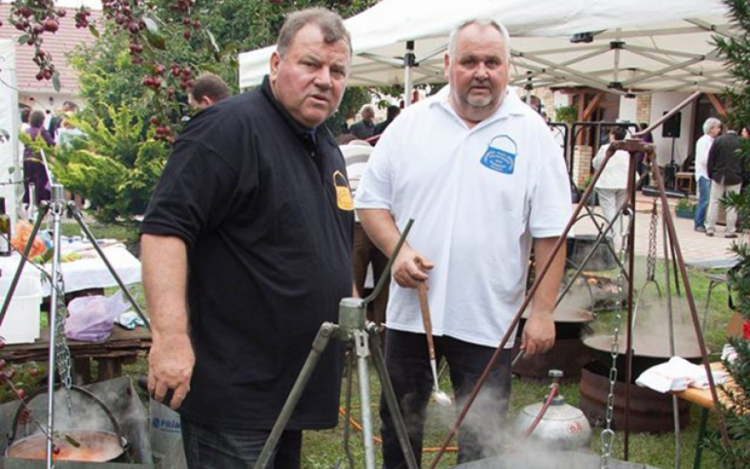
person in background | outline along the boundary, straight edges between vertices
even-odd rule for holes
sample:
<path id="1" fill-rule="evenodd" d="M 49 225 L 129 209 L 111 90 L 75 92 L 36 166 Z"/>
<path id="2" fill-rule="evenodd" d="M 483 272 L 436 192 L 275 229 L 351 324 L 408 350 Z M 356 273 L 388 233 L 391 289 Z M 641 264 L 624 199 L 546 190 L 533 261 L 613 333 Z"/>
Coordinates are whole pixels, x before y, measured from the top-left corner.
<path id="1" fill-rule="evenodd" d="M 30 127 L 29 120 L 30 122 L 31 109 L 29 108 L 23 108 L 20 115 L 21 121 L 20 131 L 25 133 Z"/>
<path id="2" fill-rule="evenodd" d="M 331 132 L 324 123 L 341 104 L 351 63 L 351 39 L 338 15 L 320 7 L 291 13 L 281 28 L 276 47 L 270 58 L 270 72 L 258 89 L 219 102 L 196 114 L 187 124 L 175 144 L 141 225 L 141 251 L 146 302 L 152 321 L 148 387 L 158 401 L 164 400 L 168 389 L 175 391 L 168 405 L 181 413 L 181 427 L 187 464 L 190 469 L 253 468 L 324 322 L 337 322 L 339 300 L 353 294 L 351 246 L 354 221 L 353 205 L 344 160 Z M 301 466 L 302 430 L 333 428 L 338 422 L 342 357 L 340 343 L 333 340 L 322 354 L 280 440 L 268 467 L 295 469 Z"/>
<path id="3" fill-rule="evenodd" d="M 386 120 L 376 125 L 374 131 L 374 135 L 378 135 L 382 134 L 385 130 L 393 121 L 399 114 L 401 110 L 398 106 L 393 105 L 389 105 L 387 108 Z"/>
<path id="4" fill-rule="evenodd" d="M 721 199 L 727 194 L 739 193 L 742 187 L 743 171 L 742 156 L 737 153 L 740 148 L 740 138 L 735 129 L 729 128 L 726 134 L 717 136 L 709 149 L 707 165 L 707 173 L 712 182 L 710 192 L 705 232 L 707 236 L 714 237 Z M 737 211 L 735 207 L 726 206 L 726 221 L 725 238 L 736 238 Z"/>
<path id="5" fill-rule="evenodd" d="M 571 199 L 564 159 L 544 120 L 508 88 L 510 51 L 508 30 L 492 20 L 471 20 L 460 25 L 451 33 L 444 72 L 449 84 L 436 94 L 404 110 L 390 126 L 376 146 L 357 190 L 355 206 L 366 233 L 385 255 L 390 257 L 409 218 L 415 220 L 406 243 L 394 260 L 387 316 L 386 364 L 408 429 L 410 442 L 420 466 L 424 420 L 432 388 L 430 364 L 417 289 L 427 287 L 438 361 L 446 357 L 458 407 L 463 405 L 506 333 L 511 338 L 493 368 L 478 398 L 458 432 L 459 464 L 496 454 L 503 446 L 504 423 L 511 383 L 511 348 L 515 332 L 508 329 L 524 298 L 531 246 L 539 266 L 551 259 L 551 266 L 535 296 L 520 342 L 527 356 L 547 351 L 555 343 L 554 306 L 562 277 L 565 258 L 564 248 L 552 259 L 551 252 L 571 215 Z M 406 468 L 390 413 L 381 398 L 383 457 L 386 469 Z"/>
<path id="6" fill-rule="evenodd" d="M 58 130 L 59 129 L 66 114 L 72 114 L 78 112 L 78 105 L 71 101 L 64 101 L 62 107 L 62 108 L 58 114 L 51 117 L 48 127 L 48 131 L 50 135 L 56 139 Z"/>
<path id="7" fill-rule="evenodd" d="M 371 137 L 375 134 L 375 127 L 374 120 L 375 114 L 371 105 L 367 105 L 362 108 L 361 115 L 361 121 L 352 124 L 349 131 L 360 139 L 365 140 Z"/>
<path id="8" fill-rule="evenodd" d="M 222 78 L 212 73 L 206 72 L 195 79 L 192 87 L 188 89 L 188 103 L 193 109 L 202 110 L 231 96 L 231 91 Z"/>
<path id="9" fill-rule="evenodd" d="M 618 208 L 624 204 L 627 198 L 627 179 L 630 157 L 628 152 L 623 150 L 617 150 L 609 160 L 606 166 L 596 183 L 595 187 L 603 217 L 610 223 L 616 216 Z M 612 127 L 609 133 L 609 143 L 600 147 L 592 163 L 594 169 L 598 170 L 601 165 L 612 142 L 622 140 L 626 137 L 627 133 L 626 129 L 622 127 Z M 613 230 L 608 233 L 608 238 L 615 241 L 615 246 L 618 246 L 621 239 L 622 217 L 620 217 L 620 224 L 613 225 Z"/>
<path id="10" fill-rule="evenodd" d="M 641 152 L 637 152 L 637 163 L 636 170 L 639 175 L 643 175 L 644 171 L 648 171 L 650 169 L 645 167 L 645 153 Z M 649 132 L 642 136 L 640 140 L 644 143 L 653 144 L 653 136 L 651 132 Z M 638 126 L 640 131 L 645 131 L 648 127 L 648 123 L 640 123 Z"/>
<path id="11" fill-rule="evenodd" d="M 51 189 L 46 165 L 44 163 L 41 153 L 35 151 L 31 146 L 27 145 L 24 150 L 24 159 L 23 163 L 24 171 L 24 184 L 25 192 L 23 197 L 23 201 L 25 205 L 33 204 L 38 205 L 43 201 L 50 200 L 51 194 Z M 54 146 L 55 142 L 49 132 L 43 127 L 45 118 L 45 114 L 41 111 L 33 111 L 30 116 L 29 123 L 30 127 L 26 130 L 26 134 L 35 142 L 40 136 L 46 144 L 50 146 Z M 34 185 L 34 195 L 31 194 L 31 186 Z"/>
<path id="12" fill-rule="evenodd" d="M 703 130 L 704 134 L 697 140 L 695 148 L 695 177 L 698 193 L 698 201 L 694 218 L 694 230 L 698 232 L 706 232 L 705 222 L 711 187 L 711 180 L 708 175 L 708 159 L 709 151 L 715 138 L 720 134 L 722 126 L 721 121 L 714 117 L 710 117 L 703 123 Z"/>

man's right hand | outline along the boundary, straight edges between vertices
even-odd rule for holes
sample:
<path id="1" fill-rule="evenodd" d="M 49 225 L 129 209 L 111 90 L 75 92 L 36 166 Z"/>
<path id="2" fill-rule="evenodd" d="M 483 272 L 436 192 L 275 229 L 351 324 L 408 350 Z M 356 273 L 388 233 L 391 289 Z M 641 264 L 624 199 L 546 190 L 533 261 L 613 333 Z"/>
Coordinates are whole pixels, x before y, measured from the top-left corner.
<path id="1" fill-rule="evenodd" d="M 398 285 L 404 288 L 416 288 L 421 283 L 425 282 L 428 278 L 427 271 L 433 268 L 434 264 L 428 261 L 407 245 L 404 244 L 393 264 L 392 269 L 392 275 Z"/>
<path id="2" fill-rule="evenodd" d="M 164 336 L 158 339 L 154 338 L 148 359 L 149 363 L 148 389 L 155 399 L 161 402 L 169 389 L 173 389 L 173 396 L 170 402 L 164 402 L 173 409 L 178 409 L 189 392 L 192 373 L 195 362 L 195 358 L 191 342 L 186 334 Z"/>

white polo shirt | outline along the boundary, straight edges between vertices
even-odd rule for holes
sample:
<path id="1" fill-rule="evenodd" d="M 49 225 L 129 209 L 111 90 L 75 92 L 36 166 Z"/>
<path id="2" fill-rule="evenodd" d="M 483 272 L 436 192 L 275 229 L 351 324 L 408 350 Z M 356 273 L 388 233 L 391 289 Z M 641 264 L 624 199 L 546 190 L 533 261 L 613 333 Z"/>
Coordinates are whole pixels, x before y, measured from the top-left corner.
<path id="1" fill-rule="evenodd" d="M 709 179 L 708 174 L 708 155 L 714 139 L 710 134 L 705 134 L 700 137 L 696 143 L 695 160 L 695 179 L 697 185 L 702 177 Z"/>
<path id="2" fill-rule="evenodd" d="M 556 237 L 561 234 L 571 215 L 571 200 L 568 178 L 561 150 L 555 143 L 544 120 L 519 99 L 513 91 L 509 91 L 499 109 L 489 118 L 469 129 L 449 104 L 448 85 L 439 93 L 408 108 L 387 129 L 376 146 L 358 188 L 355 203 L 357 209 L 389 209 L 401 231 L 411 217 L 415 220 L 407 242 L 436 266 L 429 274 L 429 298 L 434 334 L 448 336 L 471 343 L 494 347 L 498 345 L 523 300 L 532 238 Z M 416 289 L 402 289 L 392 281 L 387 314 L 387 327 L 409 332 L 424 332 Z"/>

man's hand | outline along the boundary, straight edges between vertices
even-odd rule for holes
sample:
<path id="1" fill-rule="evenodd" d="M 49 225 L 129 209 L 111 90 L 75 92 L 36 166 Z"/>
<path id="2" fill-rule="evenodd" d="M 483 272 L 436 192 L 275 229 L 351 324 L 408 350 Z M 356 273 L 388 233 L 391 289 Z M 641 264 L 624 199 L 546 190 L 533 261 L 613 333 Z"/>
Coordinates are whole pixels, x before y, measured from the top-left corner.
<path id="1" fill-rule="evenodd" d="M 550 313 L 546 313 L 540 312 L 536 313 L 532 313 L 526 322 L 523 330 L 521 348 L 527 356 L 548 351 L 554 345 L 555 337 L 555 331 L 554 316 Z"/>
<path id="2" fill-rule="evenodd" d="M 141 239 L 141 257 L 143 269 L 143 281 L 147 307 L 151 317 L 152 346 L 149 357 L 149 366 L 148 389 L 158 401 L 162 401 L 170 388 L 174 393 L 171 401 L 165 403 L 175 410 L 179 407 L 189 391 L 195 357 L 188 333 L 188 318 L 186 300 L 187 268 L 187 252 L 185 244 L 180 238 L 175 237 L 144 234 Z"/>
<path id="3" fill-rule="evenodd" d="M 404 244 L 393 264 L 392 269 L 392 275 L 400 287 L 407 288 L 416 288 L 421 283 L 425 281 L 429 278 L 426 272 L 434 267 L 433 263 L 428 261 L 412 249 L 408 245 Z"/>
<path id="4" fill-rule="evenodd" d="M 149 364 L 148 389 L 155 399 L 161 402 L 166 395 L 169 389 L 173 390 L 173 396 L 170 402 L 164 402 L 175 410 L 180 406 L 190 390 L 190 382 L 195 361 L 193 349 L 188 336 L 180 334 L 165 336 L 153 341 L 148 360 Z"/>

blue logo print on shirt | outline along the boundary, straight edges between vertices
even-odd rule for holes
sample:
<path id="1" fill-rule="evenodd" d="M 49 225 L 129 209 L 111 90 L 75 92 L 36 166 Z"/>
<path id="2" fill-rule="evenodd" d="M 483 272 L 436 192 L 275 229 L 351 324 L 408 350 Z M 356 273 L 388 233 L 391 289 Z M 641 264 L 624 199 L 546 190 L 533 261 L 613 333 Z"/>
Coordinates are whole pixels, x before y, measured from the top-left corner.
<path id="1" fill-rule="evenodd" d="M 493 138 L 488 146 L 487 150 L 480 160 L 481 164 L 490 169 L 505 174 L 513 174 L 515 165 L 515 161 L 517 154 L 517 145 L 511 138 L 506 135 L 501 135 Z"/>

